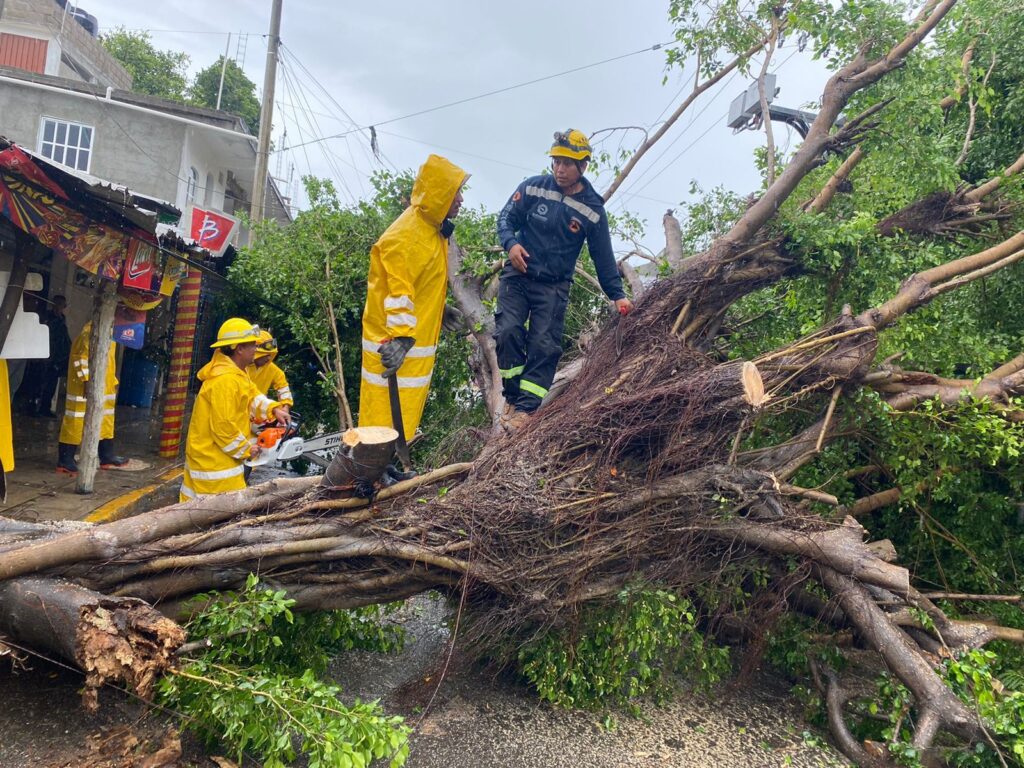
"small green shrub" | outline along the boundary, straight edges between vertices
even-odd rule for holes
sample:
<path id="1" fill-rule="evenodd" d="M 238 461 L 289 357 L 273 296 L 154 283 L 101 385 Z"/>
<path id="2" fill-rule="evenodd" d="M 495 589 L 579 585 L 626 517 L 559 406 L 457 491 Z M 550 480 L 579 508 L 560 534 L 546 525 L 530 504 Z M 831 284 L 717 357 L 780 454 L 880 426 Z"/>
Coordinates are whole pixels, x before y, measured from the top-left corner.
<path id="1" fill-rule="evenodd" d="M 260 587 L 256 576 L 250 575 L 242 592 L 198 596 L 206 605 L 186 627 L 193 639 L 207 640 L 205 649 L 159 683 L 159 702 L 188 716 L 187 725 L 209 743 L 219 743 L 233 752 L 239 761 L 245 753 L 259 758 L 266 768 L 278 768 L 294 761 L 301 751 L 311 768 L 364 768 L 372 761 L 387 757 L 393 768 L 403 765 L 407 757 L 409 729 L 400 717 L 385 715 L 378 702 L 344 704 L 338 699 L 342 689 L 317 679 L 336 652 L 352 649 L 391 651 L 402 647 L 402 628 L 379 621 L 395 608 L 374 606 L 351 611 L 292 614 L 293 602 L 283 592 Z"/>
<path id="2" fill-rule="evenodd" d="M 643 695 L 664 696 L 669 690 L 668 674 L 675 671 L 688 676 L 702 685 L 712 685 L 730 670 L 728 649 L 708 642 L 696 626 L 697 616 L 691 602 L 667 590 L 626 590 L 620 592 L 614 604 L 587 609 L 573 626 L 553 631 L 523 647 L 518 654 L 519 669 L 542 698 L 559 706 L 589 708 L 611 705 L 629 705 Z"/>

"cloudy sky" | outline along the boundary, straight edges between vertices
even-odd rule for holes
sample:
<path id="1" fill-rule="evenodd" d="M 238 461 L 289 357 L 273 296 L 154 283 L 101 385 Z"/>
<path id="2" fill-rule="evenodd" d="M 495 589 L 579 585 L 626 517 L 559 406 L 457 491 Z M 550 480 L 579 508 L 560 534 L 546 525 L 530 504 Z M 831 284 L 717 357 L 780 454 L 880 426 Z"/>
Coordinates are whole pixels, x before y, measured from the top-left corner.
<path id="1" fill-rule="evenodd" d="M 284 0 L 282 28 L 283 55 L 277 82 L 274 142 L 290 149 L 271 158 L 271 171 L 286 178 L 311 173 L 332 178 L 346 202 L 367 195 L 369 173 L 378 168 L 416 168 L 431 151 L 443 154 L 473 174 L 466 204 L 497 211 L 520 180 L 543 169 L 553 130 L 575 127 L 591 134 L 602 128 L 634 126 L 653 131 L 689 91 L 692 74 L 664 68 L 665 52 L 648 50 L 672 39 L 665 0 L 590 0 L 582 4 L 521 0 L 511 3 L 477 3 L 436 0 L 428 4 L 397 1 L 329 3 L 322 0 Z M 724 122 L 730 101 L 751 82 L 740 73 L 701 97 L 644 159 L 609 204 L 610 211 L 629 210 L 648 222 L 644 244 L 655 251 L 662 248 L 661 215 L 686 200 L 692 179 L 706 189 L 720 184 L 743 193 L 757 187 L 751 153 L 765 138 L 750 131 L 734 135 Z M 189 53 L 193 72 L 217 60 L 232 33 L 230 53 L 262 89 L 271 0 L 173 0 L 167 3 L 125 3 L 121 0 L 81 0 L 81 8 L 98 17 L 102 31 L 118 27 L 149 31 L 156 47 Z M 798 107 L 816 99 L 826 74 L 788 41 L 776 56 L 782 105 Z M 613 133 L 607 148 L 633 147 L 643 133 L 633 130 Z M 800 139 L 790 128 L 776 123 L 775 140 L 784 148 Z M 375 125 L 382 159 L 372 157 L 366 126 Z M 602 191 L 611 177 L 594 181 Z"/>

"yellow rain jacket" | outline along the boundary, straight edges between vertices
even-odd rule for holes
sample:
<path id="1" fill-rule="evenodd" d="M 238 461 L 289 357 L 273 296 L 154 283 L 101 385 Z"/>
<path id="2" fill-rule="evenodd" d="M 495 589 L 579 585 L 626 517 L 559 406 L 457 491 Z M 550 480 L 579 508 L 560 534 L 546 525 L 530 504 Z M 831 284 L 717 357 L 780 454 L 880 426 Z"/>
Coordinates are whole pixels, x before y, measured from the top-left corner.
<path id="1" fill-rule="evenodd" d="M 196 375 L 203 383 L 194 404 L 186 442 L 184 475 L 179 497 L 180 501 L 246 488 L 243 461 L 248 456 L 255 441 L 250 426 L 251 420 L 260 423 L 272 420 L 272 410 L 280 405 L 259 392 L 246 373 L 222 352 L 216 349 L 211 360 Z"/>
<path id="2" fill-rule="evenodd" d="M 85 389 L 89 376 L 89 341 L 92 323 L 88 321 L 72 345 L 68 364 L 65 411 L 60 431 L 59 442 L 76 445 L 81 444 L 83 433 L 86 404 Z M 114 435 L 114 426 L 117 385 L 116 370 L 116 345 L 112 341 L 109 347 L 104 393 L 104 408 L 100 439 L 111 439 Z"/>
<path id="3" fill-rule="evenodd" d="M 10 407 L 11 403 L 8 372 L 6 360 L 0 359 L 0 459 L 5 473 L 14 470 L 13 432 Z"/>
<path id="4" fill-rule="evenodd" d="M 447 240 L 440 234 L 440 227 L 468 174 L 443 157 L 431 154 L 419 171 L 412 192 L 411 204 L 385 232 L 371 249 L 367 299 L 363 315 L 361 383 L 359 409 L 359 426 L 393 426 L 387 383 L 378 349 L 384 341 L 397 337 L 413 337 L 414 343 L 397 374 L 405 436 L 411 438 L 419 425 L 429 389 L 447 290 Z"/>
<path id="5" fill-rule="evenodd" d="M 278 402 L 290 406 L 294 403 L 289 385 L 283 370 L 273 362 L 279 351 L 275 349 L 264 355 L 257 355 L 264 357 L 269 356 L 270 362 L 262 366 L 251 365 L 247 367 L 246 372 L 260 393 L 269 395 L 270 389 L 274 391 Z"/>

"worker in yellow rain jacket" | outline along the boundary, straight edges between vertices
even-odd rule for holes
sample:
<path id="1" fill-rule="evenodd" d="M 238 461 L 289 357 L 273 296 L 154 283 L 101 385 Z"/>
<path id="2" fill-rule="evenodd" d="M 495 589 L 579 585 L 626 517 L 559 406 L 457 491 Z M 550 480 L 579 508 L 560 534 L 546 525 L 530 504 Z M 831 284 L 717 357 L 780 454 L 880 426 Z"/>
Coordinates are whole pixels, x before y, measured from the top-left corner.
<path id="1" fill-rule="evenodd" d="M 86 408 L 86 383 L 90 378 L 89 357 L 91 322 L 87 322 L 72 345 L 68 365 L 65 407 L 59 438 L 57 473 L 76 474 L 78 470 L 75 458 L 75 451 L 82 441 Z M 127 459 L 115 454 L 113 445 L 115 410 L 118 380 L 116 376 L 116 347 L 112 341 L 109 347 L 104 389 L 103 416 L 98 452 L 101 469 L 110 469 L 127 464 Z"/>
<path id="2" fill-rule="evenodd" d="M 276 401 L 289 410 L 293 403 L 291 390 L 283 370 L 274 363 L 278 354 L 277 343 L 270 333 L 262 329 L 257 342 L 254 362 L 246 368 L 246 372 L 260 393 L 269 396 L 271 389 L 275 392 Z"/>
<path id="3" fill-rule="evenodd" d="M 245 488 L 243 460 L 259 454 L 250 426 L 251 422 L 263 423 L 275 419 L 284 422 L 287 417 L 278 404 L 259 392 L 246 373 L 246 369 L 254 360 L 260 328 L 241 318 L 229 318 L 219 329 L 211 361 L 200 370 L 197 376 L 203 383 L 194 405 L 186 442 L 184 474 L 179 500 L 183 501 Z"/>
<path id="4" fill-rule="evenodd" d="M 14 468 L 13 431 L 11 417 L 11 403 L 7 365 L 6 360 L 0 359 L 0 460 L 3 472 L 11 472 Z"/>
<path id="5" fill-rule="evenodd" d="M 447 287 L 447 242 L 463 200 L 461 189 L 470 175 L 445 158 L 431 154 L 419 170 L 413 188 L 410 205 L 374 244 L 370 256 L 367 298 L 363 316 L 362 339 L 362 364 L 359 415 L 359 426 L 392 426 L 387 377 L 396 373 L 405 435 L 411 438 L 419 425 L 429 388 L 444 310 Z"/>

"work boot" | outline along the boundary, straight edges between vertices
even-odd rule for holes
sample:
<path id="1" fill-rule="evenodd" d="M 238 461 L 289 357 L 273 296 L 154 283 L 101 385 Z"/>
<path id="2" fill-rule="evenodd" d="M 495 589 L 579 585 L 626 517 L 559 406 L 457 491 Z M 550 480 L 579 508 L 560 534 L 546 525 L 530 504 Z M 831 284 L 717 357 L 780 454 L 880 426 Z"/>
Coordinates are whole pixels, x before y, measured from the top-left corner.
<path id="1" fill-rule="evenodd" d="M 399 469 L 393 464 L 388 464 L 380 481 L 383 487 L 388 487 L 396 483 L 414 478 L 419 474 L 414 471 L 410 471 L 406 472 Z"/>
<path id="2" fill-rule="evenodd" d="M 515 410 L 514 405 L 510 402 L 506 401 L 506 402 L 499 416 L 498 422 L 499 426 L 505 429 L 509 420 L 512 416 Z"/>
<path id="3" fill-rule="evenodd" d="M 104 439 L 99 441 L 98 450 L 100 469 L 111 469 L 121 467 L 128 463 L 128 459 L 115 453 L 112 439 Z"/>
<path id="4" fill-rule="evenodd" d="M 75 453 L 77 446 L 61 442 L 59 444 L 58 461 L 56 471 L 59 474 L 77 475 L 78 469 L 75 459 Z"/>
<path id="5" fill-rule="evenodd" d="M 517 432 L 525 426 L 530 420 L 533 414 L 529 412 L 516 409 L 503 421 L 502 425 L 506 432 L 510 434 Z"/>

